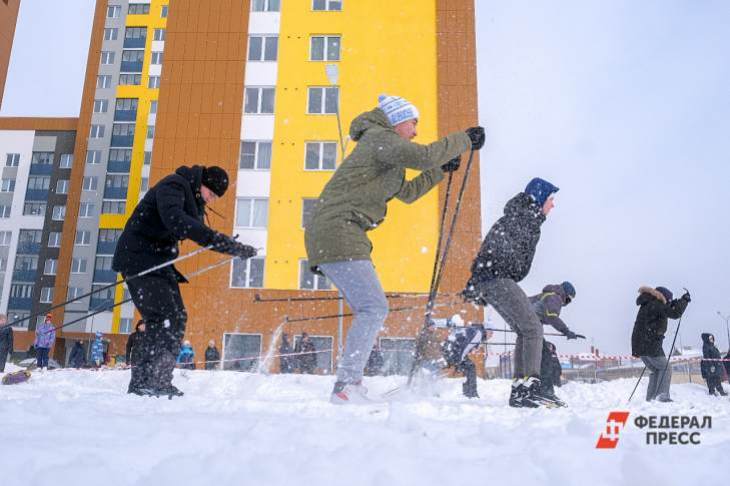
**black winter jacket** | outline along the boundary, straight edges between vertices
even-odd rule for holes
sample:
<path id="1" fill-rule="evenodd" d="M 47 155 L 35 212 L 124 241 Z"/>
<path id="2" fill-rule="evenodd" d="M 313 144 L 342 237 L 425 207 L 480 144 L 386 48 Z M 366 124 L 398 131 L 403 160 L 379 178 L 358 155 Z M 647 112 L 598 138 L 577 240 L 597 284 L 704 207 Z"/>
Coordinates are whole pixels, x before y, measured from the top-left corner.
<path id="1" fill-rule="evenodd" d="M 558 331 L 565 334 L 570 330 L 560 317 L 560 313 L 564 305 L 566 305 L 567 299 L 564 289 L 561 285 L 547 285 L 543 290 L 541 294 L 529 297 L 530 302 L 534 310 L 543 325 L 550 325 Z"/>
<path id="2" fill-rule="evenodd" d="M 7 324 L 0 325 L 0 352 L 12 352 L 14 347 L 13 331 L 11 326 Z"/>
<path id="3" fill-rule="evenodd" d="M 191 239 L 202 246 L 210 245 L 217 233 L 203 223 L 205 204 L 200 193 L 203 166 L 188 167 L 182 166 L 174 173 L 164 178 L 148 191 L 135 209 L 118 241 L 112 265 L 113 269 L 126 275 L 134 274 L 179 257 L 178 241 Z M 176 272 L 179 280 L 184 281 L 182 275 Z"/>
<path id="4" fill-rule="evenodd" d="M 680 318 L 684 312 L 689 302 L 685 297 L 667 302 L 664 296 L 653 288 L 644 286 L 639 289 L 640 294 L 635 303 L 640 306 L 632 333 L 632 356 L 665 357 L 662 344 L 667 328 L 669 318 L 674 319 Z"/>
<path id="5" fill-rule="evenodd" d="M 220 358 L 220 354 L 216 347 L 210 347 L 210 346 L 206 348 L 205 355 L 205 369 L 208 370 L 215 369 L 219 364 Z"/>
<path id="6" fill-rule="evenodd" d="M 137 364 L 142 356 L 142 352 L 143 350 L 142 345 L 144 338 L 144 332 L 135 331 L 129 335 L 126 345 L 126 363 L 130 365 Z"/>
<path id="7" fill-rule="evenodd" d="M 80 368 L 86 364 L 85 355 L 84 357 L 85 352 L 83 347 L 79 342 L 75 343 L 69 356 L 69 366 L 75 368 Z"/>
<path id="8" fill-rule="evenodd" d="M 714 336 L 709 333 L 702 333 L 701 337 L 703 341 L 703 359 L 701 362 L 701 374 L 704 379 L 716 378 L 722 380 L 723 378 L 723 361 L 708 361 L 708 359 L 714 360 L 721 359 L 720 353 L 715 344 L 708 339 L 712 336 L 714 342 Z"/>
<path id="9" fill-rule="evenodd" d="M 464 294 L 467 299 L 474 300 L 474 294 L 482 283 L 499 278 L 507 278 L 518 282 L 525 278 L 529 272 L 540 236 L 540 228 L 545 219 L 545 215 L 531 197 L 524 193 L 519 193 L 508 202 L 504 209 L 504 214 L 492 227 L 485 238 L 471 268 L 472 274 Z"/>

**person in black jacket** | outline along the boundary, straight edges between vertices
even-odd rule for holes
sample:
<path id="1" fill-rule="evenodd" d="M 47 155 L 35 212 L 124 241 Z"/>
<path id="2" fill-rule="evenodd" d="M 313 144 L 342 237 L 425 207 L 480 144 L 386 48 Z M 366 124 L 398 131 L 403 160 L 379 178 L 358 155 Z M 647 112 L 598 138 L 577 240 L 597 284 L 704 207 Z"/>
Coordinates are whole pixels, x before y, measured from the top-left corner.
<path id="1" fill-rule="evenodd" d="M 78 369 L 82 368 L 86 364 L 85 353 L 82 342 L 80 341 L 76 341 L 73 346 L 71 352 L 69 356 L 69 366 Z"/>
<path id="2" fill-rule="evenodd" d="M 294 357 L 288 356 L 293 352 L 287 333 L 283 333 L 281 337 L 281 343 L 279 349 L 279 353 L 280 373 L 288 374 L 293 372 L 295 367 L 292 358 Z"/>
<path id="3" fill-rule="evenodd" d="M 317 360 L 316 349 L 314 344 L 307 333 L 303 332 L 300 339 L 295 346 L 295 353 L 299 353 L 298 358 L 300 372 L 304 374 L 314 374 L 317 366 Z"/>
<path id="4" fill-rule="evenodd" d="M 13 351 L 14 346 L 13 335 L 13 331 L 11 326 L 7 325 L 7 316 L 4 314 L 0 314 L 0 372 L 4 372 L 7 359 Z"/>
<path id="5" fill-rule="evenodd" d="M 560 387 L 561 385 L 562 368 L 558 358 L 555 345 L 551 342 L 544 340 L 543 343 L 541 369 L 541 385 L 544 392 L 545 393 L 554 395 L 554 386 Z"/>
<path id="6" fill-rule="evenodd" d="M 129 393 L 149 396 L 182 394 L 172 383 L 173 371 L 185 330 L 187 315 L 178 284 L 187 280 L 171 264 L 139 277 L 129 278 L 155 266 L 172 261 L 179 256 L 178 242 L 189 238 L 202 246 L 210 246 L 214 251 L 242 258 L 249 258 L 256 255 L 256 250 L 204 225 L 205 205 L 223 196 L 228 186 L 228 176 L 221 167 L 183 166 L 151 188 L 137 206 L 128 221 L 116 247 L 112 267 L 125 278 L 132 298 L 146 325 L 144 336 L 143 355 L 138 366 L 133 367 Z"/>
<path id="7" fill-rule="evenodd" d="M 722 387 L 723 369 L 720 352 L 715 345 L 714 335 L 707 333 L 702 333 L 701 336 L 703 343 L 703 359 L 700 367 L 702 376 L 706 381 L 708 386 L 709 394 L 715 396 L 718 394 L 725 397 L 727 394 Z"/>
<path id="8" fill-rule="evenodd" d="M 539 177 L 529 182 L 524 191 L 516 195 L 506 204 L 503 215 L 492 227 L 485 238 L 471 268 L 472 274 L 463 293 L 465 299 L 481 306 L 492 305 L 517 335 L 515 351 L 514 381 L 511 388 L 509 404 L 514 407 L 536 407 L 555 404 L 554 398 L 541 393 L 540 384 L 543 332 L 543 327 L 528 298 L 518 284 L 529 273 L 541 233 L 541 226 L 554 205 L 552 196 L 560 189 Z"/>
<path id="9" fill-rule="evenodd" d="M 639 296 L 636 302 L 639 308 L 632 334 L 632 356 L 639 356 L 651 373 L 646 398 L 647 402 L 656 399 L 662 402 L 672 402 L 669 392 L 671 381 L 671 369 L 662 347 L 662 343 L 668 326 L 668 319 L 680 319 L 691 299 L 687 291 L 680 299 L 674 300 L 672 292 L 664 287 L 653 288 L 643 285 L 639 290 Z"/>
<path id="10" fill-rule="evenodd" d="M 205 354 L 205 370 L 214 370 L 218 368 L 220 364 L 220 352 L 218 351 L 214 340 L 210 340 L 206 349 Z"/>
<path id="11" fill-rule="evenodd" d="M 134 367 L 139 366 L 145 353 L 144 350 L 144 339 L 145 325 L 144 320 L 139 320 L 135 327 L 135 331 L 129 335 L 126 345 L 125 362 L 129 366 L 134 370 Z M 138 372 L 132 371 L 132 380 L 131 380 L 128 388 L 128 392 L 133 393 L 135 389 L 139 388 L 145 384 L 141 382 L 142 374 Z"/>

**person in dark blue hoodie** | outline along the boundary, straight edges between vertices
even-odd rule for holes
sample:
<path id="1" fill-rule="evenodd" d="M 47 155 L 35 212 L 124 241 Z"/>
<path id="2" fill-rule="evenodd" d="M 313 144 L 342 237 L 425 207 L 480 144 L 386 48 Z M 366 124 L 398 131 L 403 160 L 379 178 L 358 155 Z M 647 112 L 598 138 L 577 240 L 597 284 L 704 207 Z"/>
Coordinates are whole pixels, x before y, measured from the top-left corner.
<path id="1" fill-rule="evenodd" d="M 543 326 L 528 297 L 518 284 L 529 273 L 541 233 L 541 227 L 554 205 L 553 196 L 560 189 L 547 181 L 539 178 L 533 178 L 523 190 L 507 202 L 503 216 L 495 223 L 487 234 L 471 267 L 472 274 L 463 293 L 464 299 L 480 306 L 492 305 L 517 335 L 518 343 L 515 347 L 514 379 L 509 400 L 509 406 L 534 408 L 542 405 L 553 406 L 557 405 L 553 397 L 541 392 L 540 380 L 543 340 Z"/>
<path id="2" fill-rule="evenodd" d="M 178 241 L 190 239 L 202 246 L 211 246 L 214 251 L 245 259 L 255 256 L 256 250 L 210 228 L 204 223 L 205 207 L 225 194 L 229 183 L 227 173 L 221 167 L 182 166 L 159 182 L 146 193 L 128 220 L 116 246 L 112 267 L 126 279 L 158 265 L 172 261 L 179 256 Z M 144 396 L 183 395 L 172 383 L 176 359 L 185 331 L 187 315 L 178 284 L 188 281 L 171 264 L 155 271 L 128 280 L 127 284 L 133 301 L 146 324 L 142 356 L 139 365 L 132 367 L 132 375 L 128 392 Z"/>
<path id="3" fill-rule="evenodd" d="M 727 394 L 724 390 L 721 383 L 723 378 L 723 366 L 720 353 L 715 344 L 714 334 L 706 333 L 702 333 L 701 336 L 703 343 L 703 359 L 701 362 L 701 375 L 706 381 L 708 386 L 709 394 L 714 395 L 726 396 Z"/>

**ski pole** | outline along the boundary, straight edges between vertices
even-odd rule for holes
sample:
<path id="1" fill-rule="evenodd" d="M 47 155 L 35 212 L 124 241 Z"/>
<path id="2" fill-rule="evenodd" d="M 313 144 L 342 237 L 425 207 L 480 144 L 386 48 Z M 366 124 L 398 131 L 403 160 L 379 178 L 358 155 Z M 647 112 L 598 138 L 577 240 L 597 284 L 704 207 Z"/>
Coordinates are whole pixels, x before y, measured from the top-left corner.
<path id="1" fill-rule="evenodd" d="M 645 365 L 633 389 L 627 402 L 628 403 L 629 403 L 633 397 L 636 390 L 647 368 Z"/>
<path id="2" fill-rule="evenodd" d="M 323 316 L 307 317 L 291 319 L 285 316 L 284 322 L 287 323 L 304 322 L 308 321 L 323 320 L 332 319 L 342 317 L 351 317 L 355 315 L 352 313 L 343 313 L 339 314 L 325 315 Z M 389 313 L 396 312 L 402 312 L 419 309 L 422 306 L 406 306 L 404 307 L 398 307 L 389 309 Z M 458 301 L 453 303 L 444 303 L 435 305 L 434 307 L 441 307 L 446 306 L 457 305 Z"/>
<path id="3" fill-rule="evenodd" d="M 112 310 L 114 308 L 130 302 L 133 300 L 129 298 L 109 306 L 103 306 L 79 318 L 55 327 L 51 330 L 45 332 L 47 333 L 62 329 L 66 327 L 101 313 Z M 238 257 L 231 257 L 211 265 L 185 276 L 188 280 L 189 279 L 220 266 L 231 261 Z"/>
<path id="4" fill-rule="evenodd" d="M 343 297 L 337 296 L 307 297 L 295 297 L 273 298 L 264 298 L 259 294 L 255 294 L 254 299 L 255 303 L 289 302 L 329 301 L 338 301 L 343 299 Z M 427 298 L 428 296 L 424 294 L 409 294 L 397 293 L 395 294 L 386 294 L 386 298 L 391 299 L 412 299 Z M 438 296 L 454 296 L 458 293 L 439 293 Z"/>
<path id="5" fill-rule="evenodd" d="M 484 327 L 484 330 L 489 331 L 499 332 L 506 333 L 515 333 L 518 331 L 510 330 L 512 329 L 504 330 L 505 329 L 492 328 Z M 557 333 L 543 333 L 544 336 L 567 337 L 563 334 Z M 585 339 L 584 336 L 583 339 Z"/>
<path id="6" fill-rule="evenodd" d="M 41 313 L 31 314 L 10 323 L 6 324 L 0 328 L 9 327 L 41 315 L 50 311 L 64 306 L 92 295 L 114 287 L 150 273 L 190 258 L 204 251 L 212 249 L 214 245 L 208 245 L 176 258 L 167 262 L 162 263 L 148 269 L 92 291 L 52 306 Z"/>

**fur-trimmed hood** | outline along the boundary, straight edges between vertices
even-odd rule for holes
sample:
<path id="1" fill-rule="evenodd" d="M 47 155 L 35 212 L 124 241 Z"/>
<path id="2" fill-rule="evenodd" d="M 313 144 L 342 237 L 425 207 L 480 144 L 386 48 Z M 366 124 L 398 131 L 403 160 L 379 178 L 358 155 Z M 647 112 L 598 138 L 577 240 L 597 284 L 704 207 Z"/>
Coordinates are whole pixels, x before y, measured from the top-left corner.
<path id="1" fill-rule="evenodd" d="M 703 344 L 712 345 L 714 346 L 714 335 L 710 333 L 702 333 L 701 336 L 703 343 Z M 710 341 L 710 337 L 712 337 L 712 342 Z"/>
<path id="2" fill-rule="evenodd" d="M 648 286 L 641 286 L 638 291 L 640 295 L 637 299 L 637 305 L 642 305 L 647 302 L 652 298 L 655 298 L 664 304 L 668 303 L 666 299 L 660 292 L 653 288 Z"/>

